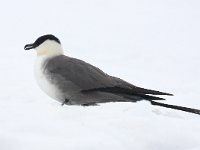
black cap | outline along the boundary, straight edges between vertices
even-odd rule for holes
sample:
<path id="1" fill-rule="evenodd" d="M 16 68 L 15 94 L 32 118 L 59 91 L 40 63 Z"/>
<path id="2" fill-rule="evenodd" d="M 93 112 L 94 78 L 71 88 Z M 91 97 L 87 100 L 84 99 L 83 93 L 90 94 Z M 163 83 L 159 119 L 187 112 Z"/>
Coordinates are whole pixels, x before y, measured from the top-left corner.
<path id="1" fill-rule="evenodd" d="M 44 35 L 38 38 L 34 43 L 25 45 L 24 49 L 27 50 L 29 50 L 37 47 L 45 41 L 48 40 L 53 40 L 60 44 L 61 44 L 60 40 L 58 38 L 51 34 L 46 34 L 48 35 Z"/>

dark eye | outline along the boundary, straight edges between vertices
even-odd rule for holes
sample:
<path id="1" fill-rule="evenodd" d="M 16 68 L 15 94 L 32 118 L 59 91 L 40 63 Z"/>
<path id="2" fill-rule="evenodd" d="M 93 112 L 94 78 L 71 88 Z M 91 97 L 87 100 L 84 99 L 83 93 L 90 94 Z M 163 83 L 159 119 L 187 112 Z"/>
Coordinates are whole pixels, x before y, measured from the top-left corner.
<path id="1" fill-rule="evenodd" d="M 34 44 L 36 47 L 43 43 L 44 41 L 49 40 L 53 40 L 60 44 L 60 40 L 56 37 L 54 35 L 48 34 L 49 35 L 44 35 L 38 38 L 34 43 Z"/>

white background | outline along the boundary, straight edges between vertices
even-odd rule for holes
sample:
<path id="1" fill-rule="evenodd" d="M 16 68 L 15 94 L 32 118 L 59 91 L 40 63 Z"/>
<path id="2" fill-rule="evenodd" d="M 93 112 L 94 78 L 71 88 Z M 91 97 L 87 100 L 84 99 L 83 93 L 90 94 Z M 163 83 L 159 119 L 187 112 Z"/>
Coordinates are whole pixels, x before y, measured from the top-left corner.
<path id="1" fill-rule="evenodd" d="M 200 116 L 179 111 L 152 106 L 148 102 L 128 103 L 117 103 L 103 104 L 98 107 L 60 106 L 60 104 L 43 93 L 36 84 L 33 74 L 33 68 L 35 56 L 35 51 L 23 51 L 24 45 L 33 42 L 41 35 L 50 33 L 56 35 L 61 41 L 67 55 L 82 59 L 100 68 L 109 74 L 119 77 L 138 86 L 173 93 L 175 97 L 167 97 L 166 103 L 192 107 L 200 109 L 200 43 L 200 2 L 196 0 L 116 0 L 58 0 L 54 1 L 46 0 L 42 1 L 38 0 L 30 1 L 21 0 L 1 2 L 0 9 L 0 40 L 1 44 L 0 55 L 0 89 L 0 150 L 41 150 L 45 149 L 52 150 L 95 150 L 131 150 L 135 149 L 144 150 L 200 150 Z"/>

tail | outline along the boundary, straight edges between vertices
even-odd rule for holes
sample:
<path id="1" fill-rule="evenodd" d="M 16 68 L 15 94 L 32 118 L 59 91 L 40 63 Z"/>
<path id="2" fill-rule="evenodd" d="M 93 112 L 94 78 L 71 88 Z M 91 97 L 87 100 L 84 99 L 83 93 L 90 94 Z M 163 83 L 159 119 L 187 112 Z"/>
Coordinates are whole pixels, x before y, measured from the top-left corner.
<path id="1" fill-rule="evenodd" d="M 171 105 L 163 103 L 157 102 L 150 100 L 150 101 L 152 105 L 156 105 L 159 106 L 173 109 L 178 110 L 184 111 L 187 112 L 196 114 L 200 115 L 200 110 L 192 108 L 184 107 L 183 106 Z"/>
<path id="2" fill-rule="evenodd" d="M 118 95 L 119 95 L 130 100 L 130 102 L 135 102 L 143 99 L 151 102 L 152 105 L 155 105 L 160 106 L 177 110 L 179 110 L 183 111 L 200 115 L 200 110 L 186 107 L 173 105 L 166 104 L 164 103 L 156 102 L 153 100 L 164 100 L 166 99 L 162 98 L 156 96 L 158 95 L 164 95 L 173 96 L 173 94 L 163 92 L 147 89 L 142 88 L 138 87 L 135 86 L 130 89 L 131 88 L 127 88 L 114 86 L 115 87 L 109 87 L 97 88 L 85 90 L 81 91 L 84 93 L 87 93 L 96 91 L 112 93 Z M 153 95 L 157 95 L 155 96 Z"/>

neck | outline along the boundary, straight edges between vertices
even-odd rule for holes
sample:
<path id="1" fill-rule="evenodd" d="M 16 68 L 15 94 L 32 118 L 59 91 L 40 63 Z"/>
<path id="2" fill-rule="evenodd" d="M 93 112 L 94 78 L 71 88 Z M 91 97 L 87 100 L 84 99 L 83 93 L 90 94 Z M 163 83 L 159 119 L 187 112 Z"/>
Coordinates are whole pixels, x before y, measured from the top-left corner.
<path id="1" fill-rule="evenodd" d="M 54 56 L 61 55 L 63 54 L 63 50 L 61 44 L 60 44 L 56 42 L 51 40 L 48 40 L 46 41 L 36 48 L 37 56 L 43 56 L 50 57 Z"/>

